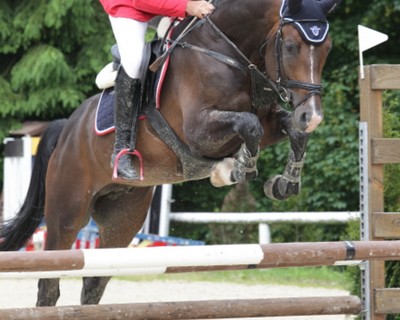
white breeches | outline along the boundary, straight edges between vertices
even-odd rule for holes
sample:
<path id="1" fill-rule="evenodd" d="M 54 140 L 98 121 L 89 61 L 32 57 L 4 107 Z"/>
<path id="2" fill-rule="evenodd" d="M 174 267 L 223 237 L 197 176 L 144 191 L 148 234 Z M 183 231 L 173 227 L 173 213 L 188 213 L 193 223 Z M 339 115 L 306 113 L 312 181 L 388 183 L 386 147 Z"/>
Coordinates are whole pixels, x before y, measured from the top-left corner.
<path id="1" fill-rule="evenodd" d="M 117 18 L 109 16 L 113 32 L 118 46 L 121 59 L 121 63 L 126 73 L 132 78 L 138 78 L 139 76 L 145 41 L 145 36 L 148 22 L 142 22 L 126 18 Z"/>

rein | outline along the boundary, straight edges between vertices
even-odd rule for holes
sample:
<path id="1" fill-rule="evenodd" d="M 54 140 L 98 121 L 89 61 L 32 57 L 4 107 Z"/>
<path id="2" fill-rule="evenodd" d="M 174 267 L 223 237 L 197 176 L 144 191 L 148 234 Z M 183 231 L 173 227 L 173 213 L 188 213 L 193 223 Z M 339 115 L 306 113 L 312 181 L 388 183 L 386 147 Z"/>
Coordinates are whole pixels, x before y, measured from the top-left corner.
<path id="1" fill-rule="evenodd" d="M 234 49 L 247 64 L 246 68 L 250 71 L 252 86 L 252 102 L 253 106 L 257 109 L 265 107 L 267 103 L 271 101 L 271 98 L 266 93 L 267 91 L 271 91 L 270 87 L 275 90 L 279 95 L 278 89 L 275 85 L 272 79 L 266 77 L 265 74 L 260 71 L 256 65 L 249 60 L 229 38 L 220 30 L 210 18 L 211 17 L 206 17 L 206 21 L 221 38 Z M 270 88 L 267 88 L 268 84 Z"/>
<path id="2" fill-rule="evenodd" d="M 221 38 L 235 50 L 246 63 L 246 65 L 236 59 L 221 53 L 184 42 L 173 41 L 174 45 L 178 45 L 182 48 L 187 48 L 204 53 L 223 63 L 236 68 L 244 72 L 250 72 L 252 87 L 252 104 L 256 109 L 263 108 L 270 102 L 274 100 L 269 93 L 274 90 L 279 94 L 278 88 L 272 79 L 266 77 L 264 73 L 260 71 L 256 65 L 250 61 L 228 37 L 219 29 L 209 17 L 205 17 L 206 21 Z M 204 20 L 198 22 L 197 26 L 204 23 Z"/>

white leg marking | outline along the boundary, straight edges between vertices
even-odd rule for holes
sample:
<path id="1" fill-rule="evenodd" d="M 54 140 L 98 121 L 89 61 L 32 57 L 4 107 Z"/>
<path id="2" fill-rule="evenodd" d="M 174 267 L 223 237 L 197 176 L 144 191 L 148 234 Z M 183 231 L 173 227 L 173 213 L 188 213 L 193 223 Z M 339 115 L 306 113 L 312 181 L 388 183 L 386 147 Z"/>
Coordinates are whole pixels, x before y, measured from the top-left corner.
<path id="1" fill-rule="evenodd" d="M 231 181 L 231 174 L 234 168 L 234 164 L 236 160 L 232 158 L 225 158 L 224 160 L 220 162 L 216 165 L 211 173 L 210 178 L 211 183 L 215 187 L 220 187 L 234 184 L 235 183 Z"/>

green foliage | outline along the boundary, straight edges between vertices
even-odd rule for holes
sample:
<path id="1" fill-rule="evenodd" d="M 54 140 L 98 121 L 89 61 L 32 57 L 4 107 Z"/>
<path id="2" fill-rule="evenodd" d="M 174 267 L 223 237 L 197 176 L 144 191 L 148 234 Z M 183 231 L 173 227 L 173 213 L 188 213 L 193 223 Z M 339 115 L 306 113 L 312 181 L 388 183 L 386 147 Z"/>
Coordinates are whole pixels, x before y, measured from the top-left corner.
<path id="1" fill-rule="evenodd" d="M 3 98 L 0 110 L 0 118 L 5 119 L 15 119 L 21 121 L 27 119 L 35 119 L 46 120 L 67 116 L 82 103 L 85 98 L 97 92 L 94 82 L 95 74 L 110 60 L 108 48 L 113 44 L 112 32 L 106 15 L 98 2 L 91 0 L 79 0 L 61 1 L 51 0 L 29 1 L 15 1 L 7 0 L 0 3 L 0 38 L 2 45 L 0 49 L 0 94 Z"/>

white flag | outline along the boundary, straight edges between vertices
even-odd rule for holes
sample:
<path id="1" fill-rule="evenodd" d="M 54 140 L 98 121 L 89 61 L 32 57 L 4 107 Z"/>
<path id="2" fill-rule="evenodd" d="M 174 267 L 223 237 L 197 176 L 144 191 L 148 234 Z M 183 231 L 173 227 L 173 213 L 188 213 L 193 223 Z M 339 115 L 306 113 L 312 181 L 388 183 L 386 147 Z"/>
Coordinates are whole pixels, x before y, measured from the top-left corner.
<path id="1" fill-rule="evenodd" d="M 369 28 L 359 25 L 358 26 L 358 32 L 359 48 L 360 70 L 360 75 L 361 79 L 364 79 L 363 52 L 388 40 L 388 35 Z"/>
<path id="2" fill-rule="evenodd" d="M 369 28 L 365 27 L 361 25 L 358 25 L 358 29 L 359 47 L 361 52 L 365 51 L 388 40 L 388 35 Z"/>

